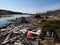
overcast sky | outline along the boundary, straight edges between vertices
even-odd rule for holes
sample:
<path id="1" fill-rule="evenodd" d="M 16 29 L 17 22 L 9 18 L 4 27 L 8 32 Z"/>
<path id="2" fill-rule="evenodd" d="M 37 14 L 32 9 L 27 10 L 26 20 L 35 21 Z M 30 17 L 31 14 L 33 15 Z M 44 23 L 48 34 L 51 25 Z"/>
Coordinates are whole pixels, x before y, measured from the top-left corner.
<path id="1" fill-rule="evenodd" d="M 28 13 L 33 13 L 44 12 L 50 10 L 55 10 L 60 9 L 60 0 L 0 0 L 0 9 L 10 10 L 15 11 Z"/>

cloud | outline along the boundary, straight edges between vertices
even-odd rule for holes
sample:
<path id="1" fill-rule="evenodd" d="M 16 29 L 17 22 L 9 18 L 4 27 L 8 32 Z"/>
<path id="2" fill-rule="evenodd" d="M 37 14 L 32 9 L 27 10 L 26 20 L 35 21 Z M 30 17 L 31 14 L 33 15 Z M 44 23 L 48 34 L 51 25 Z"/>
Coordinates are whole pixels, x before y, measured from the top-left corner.
<path id="1" fill-rule="evenodd" d="M 56 4 L 52 5 L 45 7 L 40 10 L 42 12 L 51 11 L 60 9 L 60 4 Z"/>
<path id="2" fill-rule="evenodd" d="M 41 12 L 51 11 L 55 10 L 60 9 L 60 4 L 52 4 L 54 5 L 45 6 L 47 7 L 37 8 L 31 8 L 25 9 L 27 8 L 23 9 L 25 8 L 19 9 L 14 9 L 2 8 L 0 9 L 5 9 L 14 11 L 26 13 L 40 13 L 38 12 L 42 13 Z"/>
<path id="3" fill-rule="evenodd" d="M 28 9 L 16 9 L 12 11 L 14 11 L 26 13 L 34 13 L 38 12 L 38 9 L 34 8 L 30 8 Z"/>
<path id="4" fill-rule="evenodd" d="M 16 11 L 28 13 L 40 13 L 38 12 L 42 13 L 43 12 L 56 10 L 60 9 L 60 4 L 54 4 L 52 5 L 40 8 L 34 8 L 26 9 L 22 9 L 16 10 Z"/>

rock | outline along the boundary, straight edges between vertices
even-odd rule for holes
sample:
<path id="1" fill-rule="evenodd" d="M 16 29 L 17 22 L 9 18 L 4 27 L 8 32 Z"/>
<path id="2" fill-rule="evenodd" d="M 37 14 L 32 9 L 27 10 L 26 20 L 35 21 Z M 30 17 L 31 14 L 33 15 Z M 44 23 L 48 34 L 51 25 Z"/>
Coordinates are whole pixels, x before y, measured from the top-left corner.
<path id="1" fill-rule="evenodd" d="M 28 22 L 25 17 L 22 17 L 17 19 L 17 23 L 28 23 Z"/>
<path id="2" fill-rule="evenodd" d="M 35 15 L 34 18 L 40 18 L 42 16 L 38 15 Z"/>

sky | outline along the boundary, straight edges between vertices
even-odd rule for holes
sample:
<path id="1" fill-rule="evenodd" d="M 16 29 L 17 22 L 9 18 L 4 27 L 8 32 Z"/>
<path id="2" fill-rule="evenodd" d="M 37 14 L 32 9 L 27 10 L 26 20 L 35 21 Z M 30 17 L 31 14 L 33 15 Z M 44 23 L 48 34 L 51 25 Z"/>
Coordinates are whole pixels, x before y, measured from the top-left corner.
<path id="1" fill-rule="evenodd" d="M 0 9 L 10 10 L 19 12 L 30 13 L 38 13 L 41 12 L 39 13 L 44 12 L 54 10 L 60 9 L 60 0 L 0 0 Z"/>

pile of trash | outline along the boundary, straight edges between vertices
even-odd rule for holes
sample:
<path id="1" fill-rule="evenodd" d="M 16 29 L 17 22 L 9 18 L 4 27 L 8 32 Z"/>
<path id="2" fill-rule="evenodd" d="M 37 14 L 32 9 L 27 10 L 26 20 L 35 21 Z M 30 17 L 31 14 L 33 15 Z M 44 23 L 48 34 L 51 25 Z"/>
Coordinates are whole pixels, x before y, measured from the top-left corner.
<path id="1" fill-rule="evenodd" d="M 1 34 L 0 32 L 0 37 L 3 36 L 5 37 L 4 42 L 3 40 L 2 44 L 7 44 L 9 42 L 10 43 L 11 42 L 15 42 L 15 45 L 18 41 L 19 43 L 19 41 L 27 31 L 27 29 L 20 29 L 18 25 L 18 27 L 16 27 L 12 25 L 11 26 L 10 28 L 9 25 L 6 29 L 2 29 L 0 30 Z"/>
<path id="2" fill-rule="evenodd" d="M 12 24 L 10 25 L 6 28 L 5 29 L 2 29 L 0 30 L 0 37 L 1 37 L 1 41 L 3 38 L 2 38 L 2 35 L 4 37 L 4 40 L 2 42 L 0 42 L 1 43 L 1 45 L 5 44 L 4 45 L 25 45 L 24 43 L 25 43 L 29 41 L 26 41 L 27 40 L 27 35 L 26 35 L 28 32 L 31 32 L 31 29 L 30 28 L 32 27 L 35 28 L 34 26 L 31 26 L 31 24 L 28 25 L 28 24 L 22 24 L 17 26 Z M 33 31 L 32 33 L 34 33 Z M 29 36 L 30 36 L 30 33 Z M 37 28 L 37 27 L 36 27 Z M 34 30 L 33 30 L 34 31 Z"/>

